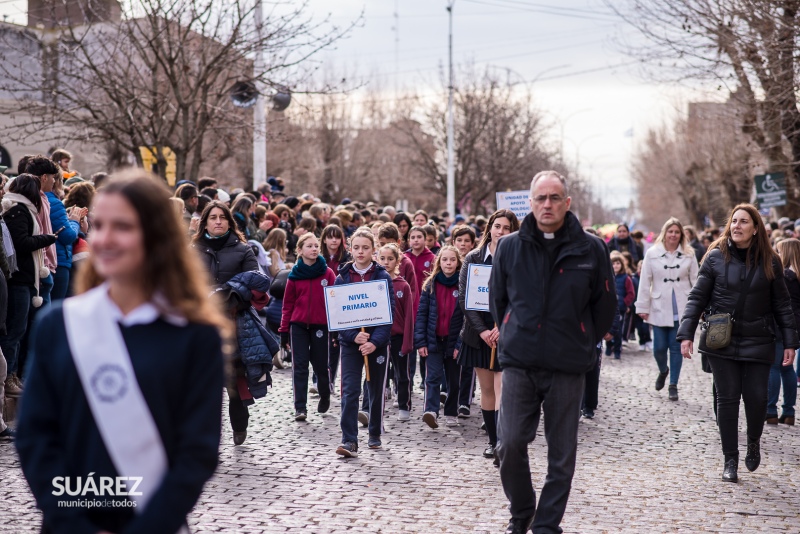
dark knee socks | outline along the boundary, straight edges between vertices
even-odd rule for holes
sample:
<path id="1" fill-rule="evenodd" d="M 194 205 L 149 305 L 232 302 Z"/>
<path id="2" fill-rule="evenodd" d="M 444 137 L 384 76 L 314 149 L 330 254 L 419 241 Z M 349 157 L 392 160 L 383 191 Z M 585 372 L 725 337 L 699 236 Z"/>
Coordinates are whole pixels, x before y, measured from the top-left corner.
<path id="1" fill-rule="evenodd" d="M 486 427 L 487 432 L 489 436 L 489 441 L 491 445 L 495 446 L 497 443 L 497 415 L 499 413 L 495 410 L 485 410 L 481 410 Z"/>

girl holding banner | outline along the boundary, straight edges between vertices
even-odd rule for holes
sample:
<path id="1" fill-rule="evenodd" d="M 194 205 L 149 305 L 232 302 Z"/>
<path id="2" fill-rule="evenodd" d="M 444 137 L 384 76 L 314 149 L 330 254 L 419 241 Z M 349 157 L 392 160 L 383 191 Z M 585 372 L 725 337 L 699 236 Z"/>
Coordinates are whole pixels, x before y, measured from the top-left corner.
<path id="1" fill-rule="evenodd" d="M 444 410 L 447 426 L 458 426 L 458 405 L 460 385 L 460 370 L 455 358 L 454 351 L 463 320 L 463 314 L 458 304 L 459 293 L 458 288 L 459 273 L 462 261 L 457 249 L 451 245 L 445 245 L 436 258 L 433 269 L 424 284 L 415 324 L 414 345 L 421 357 L 426 357 L 425 395 L 423 421 L 432 428 L 437 428 L 440 403 L 440 393 L 443 376 L 447 378 L 448 390 Z"/>
<path id="2" fill-rule="evenodd" d="M 459 302 L 465 317 L 463 329 L 461 333 L 461 346 L 458 352 L 458 363 L 463 367 L 472 366 L 476 369 L 481 391 L 481 409 L 489 439 L 489 445 L 484 452 L 484 457 L 493 459 L 497 438 L 497 416 L 499 408 L 501 388 L 501 371 L 497 358 L 492 359 L 492 351 L 496 348 L 499 332 L 488 310 L 488 291 L 486 295 L 486 307 L 471 304 L 467 301 L 468 295 L 467 281 L 476 265 L 491 266 L 496 247 L 500 238 L 519 229 L 518 219 L 511 210 L 501 209 L 492 214 L 488 222 L 488 231 L 484 233 L 477 249 L 467 255 L 461 270 L 459 280 Z"/>
<path id="3" fill-rule="evenodd" d="M 98 192 L 93 204 L 92 254 L 79 271 L 76 296 L 54 304 L 39 316 L 32 339 L 33 358 L 20 410 L 17 443 L 22 468 L 43 515 L 42 532 L 177 532 L 185 529 L 186 519 L 218 464 L 224 370 L 220 332 L 229 337 L 233 328 L 213 303 L 198 259 L 186 244 L 185 228 L 173 209 L 164 183 L 137 169 L 113 178 Z M 63 492 L 76 484 L 84 490 L 77 495 Z M 80 506 L 79 501 L 88 501 L 96 506 Z"/>
<path id="4" fill-rule="evenodd" d="M 329 338 L 325 308 L 324 289 L 335 282 L 335 276 L 320 253 L 320 243 L 313 233 L 306 233 L 299 238 L 296 250 L 297 261 L 289 274 L 283 301 L 281 325 L 279 329 L 282 345 L 291 349 L 293 360 L 292 370 L 293 376 L 293 391 L 295 411 L 295 421 L 305 421 L 307 417 L 308 371 L 309 363 L 317 376 L 317 387 L 320 397 L 317 409 L 317 413 L 326 413 L 330 407 Z"/>
<path id="5" fill-rule="evenodd" d="M 386 324 L 379 326 L 349 329 L 339 331 L 341 376 L 341 414 L 342 444 L 337 448 L 336 453 L 348 458 L 358 457 L 358 420 L 359 398 L 361 391 L 362 370 L 366 359 L 368 367 L 367 373 L 370 403 L 368 429 L 369 433 L 368 446 L 372 449 L 381 448 L 382 420 L 384 405 L 384 392 L 388 367 L 390 337 L 392 325 Z M 390 307 L 394 313 L 395 299 L 391 277 L 382 266 L 372 260 L 375 249 L 375 237 L 369 229 L 360 228 L 350 237 L 350 250 L 354 262 L 343 265 L 335 281 L 335 285 L 349 284 L 370 281 L 384 280 L 388 285 L 390 300 Z"/>

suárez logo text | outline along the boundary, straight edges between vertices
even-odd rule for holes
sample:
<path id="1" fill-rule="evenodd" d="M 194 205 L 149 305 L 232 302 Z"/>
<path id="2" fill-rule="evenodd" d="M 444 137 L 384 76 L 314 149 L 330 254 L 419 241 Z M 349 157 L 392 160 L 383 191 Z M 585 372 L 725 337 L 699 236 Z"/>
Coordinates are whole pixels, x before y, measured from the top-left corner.
<path id="1" fill-rule="evenodd" d="M 101 476 L 97 481 L 94 477 L 94 472 L 92 472 L 86 477 L 54 477 L 52 481 L 53 489 L 52 494 L 55 496 L 61 496 L 65 494 L 71 496 L 85 496 L 89 495 L 100 496 L 141 496 L 142 493 L 136 491 L 142 480 L 142 477 L 126 477 L 122 476 L 112 477 Z"/>

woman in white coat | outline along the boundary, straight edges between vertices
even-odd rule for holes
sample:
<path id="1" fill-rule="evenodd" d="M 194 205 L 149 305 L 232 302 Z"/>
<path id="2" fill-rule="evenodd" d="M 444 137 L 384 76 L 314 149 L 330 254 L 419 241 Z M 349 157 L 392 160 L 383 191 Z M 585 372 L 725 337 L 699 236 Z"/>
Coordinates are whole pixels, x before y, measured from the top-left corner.
<path id="1" fill-rule="evenodd" d="M 680 374 L 682 359 L 679 342 L 676 338 L 680 318 L 686 305 L 689 293 L 697 278 L 699 270 L 694 251 L 686 240 L 681 222 L 676 218 L 672 217 L 665 222 L 655 243 L 646 253 L 642 267 L 638 295 L 635 305 L 637 312 L 645 321 L 653 326 L 654 355 L 659 371 L 655 386 L 656 391 L 663 389 L 667 376 L 670 376 L 669 391 L 669 400 L 678 401 L 677 386 Z M 669 352 L 669 366 L 667 357 Z"/>

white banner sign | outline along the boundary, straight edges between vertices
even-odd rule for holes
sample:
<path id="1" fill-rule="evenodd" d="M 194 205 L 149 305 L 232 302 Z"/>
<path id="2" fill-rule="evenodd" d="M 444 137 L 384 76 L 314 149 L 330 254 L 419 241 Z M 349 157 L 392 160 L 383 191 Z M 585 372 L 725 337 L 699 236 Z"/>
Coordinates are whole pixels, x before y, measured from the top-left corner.
<path id="1" fill-rule="evenodd" d="M 521 223 L 527 214 L 531 212 L 529 203 L 530 191 L 526 190 L 521 191 L 505 192 L 496 192 L 496 201 L 497 209 L 507 209 L 513 212 Z"/>
<path id="2" fill-rule="evenodd" d="M 393 323 L 388 284 L 385 280 L 372 281 L 330 286 L 325 289 L 325 299 L 329 331 L 336 331 L 389 324 Z"/>
<path id="3" fill-rule="evenodd" d="M 465 307 L 468 310 L 483 311 L 489 312 L 489 283 L 492 267 L 489 265 L 483 265 L 471 264 L 469 268 L 467 280 Z"/>

